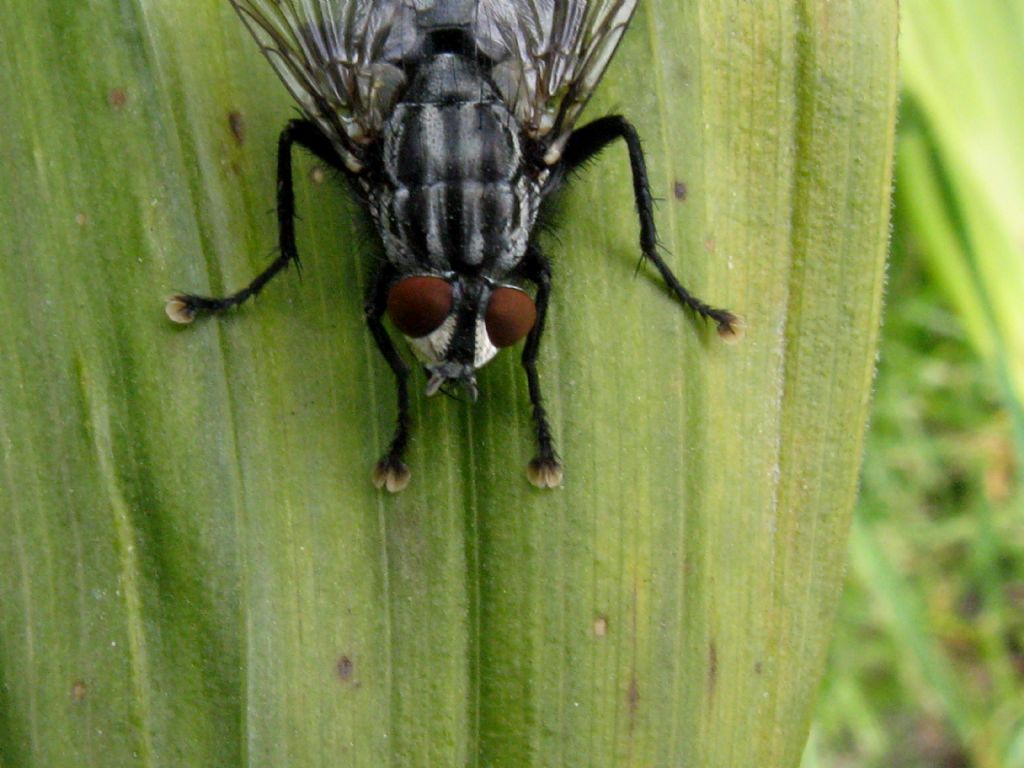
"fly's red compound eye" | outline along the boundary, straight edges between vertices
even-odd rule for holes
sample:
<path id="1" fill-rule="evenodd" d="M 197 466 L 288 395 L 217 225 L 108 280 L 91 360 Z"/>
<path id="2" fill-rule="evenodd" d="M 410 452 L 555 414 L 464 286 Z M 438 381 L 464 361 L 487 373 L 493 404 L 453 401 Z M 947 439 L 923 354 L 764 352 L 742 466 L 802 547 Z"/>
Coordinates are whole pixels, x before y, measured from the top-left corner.
<path id="1" fill-rule="evenodd" d="M 419 275 L 401 279 L 390 289 L 387 305 L 387 313 L 394 325 L 405 335 L 412 338 L 418 338 L 426 336 L 440 327 L 450 313 L 453 305 L 453 287 L 447 280 L 439 277 Z"/>
<path id="2" fill-rule="evenodd" d="M 486 329 L 492 343 L 499 348 L 510 346 L 526 336 L 535 324 L 537 313 L 533 299 L 525 292 L 515 288 L 501 286 L 492 290 L 485 316 Z"/>

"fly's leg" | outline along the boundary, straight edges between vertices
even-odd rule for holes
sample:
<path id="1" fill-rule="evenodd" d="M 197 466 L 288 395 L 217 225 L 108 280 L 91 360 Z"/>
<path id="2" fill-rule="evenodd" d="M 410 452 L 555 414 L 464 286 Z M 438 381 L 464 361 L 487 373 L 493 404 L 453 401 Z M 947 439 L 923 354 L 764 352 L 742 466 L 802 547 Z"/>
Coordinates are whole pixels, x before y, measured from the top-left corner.
<path id="1" fill-rule="evenodd" d="M 225 297 L 209 297 L 190 294 L 180 294 L 169 297 L 166 307 L 167 314 L 173 321 L 186 324 L 192 322 L 198 314 L 208 314 L 219 313 L 241 304 L 261 291 L 265 285 L 291 262 L 300 265 L 295 240 L 295 206 L 293 186 L 291 153 L 293 145 L 297 144 L 332 166 L 341 167 L 341 161 L 330 142 L 313 122 L 306 120 L 291 120 L 280 135 L 278 143 L 277 172 L 277 213 L 279 229 L 279 253 L 273 262 L 244 288 Z"/>
<path id="2" fill-rule="evenodd" d="M 411 474 L 409 468 L 402 460 L 409 439 L 410 429 L 410 407 L 407 380 L 410 370 L 399 354 L 382 322 L 387 302 L 387 289 L 392 275 L 390 269 L 385 266 L 379 268 L 373 279 L 365 308 L 366 321 L 377 346 L 394 373 L 397 387 L 397 406 L 398 412 L 396 428 L 390 445 L 385 455 L 377 462 L 372 473 L 373 484 L 379 489 L 386 489 L 394 494 L 407 487 Z"/>
<path id="3" fill-rule="evenodd" d="M 538 285 L 535 302 L 537 313 L 535 323 L 527 337 L 522 354 L 522 364 L 526 373 L 538 448 L 536 457 L 528 463 L 527 476 L 531 483 L 540 488 L 554 488 L 560 485 L 563 473 L 561 464 L 555 451 L 546 412 L 543 406 L 539 378 L 536 365 L 540 341 L 543 333 L 550 292 L 550 268 L 546 259 L 535 244 L 530 245 L 523 267 L 522 276 Z"/>
<path id="4" fill-rule="evenodd" d="M 653 203 L 645 161 L 639 137 L 634 126 L 622 116 L 613 115 L 600 118 L 574 131 L 566 143 L 562 158 L 563 165 L 567 171 L 575 170 L 592 158 L 614 140 L 621 139 L 626 143 L 632 171 L 634 193 L 640 224 L 640 243 L 644 257 L 654 264 L 666 283 L 679 300 L 701 317 L 715 321 L 719 335 L 727 341 L 737 340 L 741 335 L 742 323 L 739 317 L 728 310 L 712 307 L 689 292 L 679 281 L 658 252 L 658 242 L 653 213 Z"/>

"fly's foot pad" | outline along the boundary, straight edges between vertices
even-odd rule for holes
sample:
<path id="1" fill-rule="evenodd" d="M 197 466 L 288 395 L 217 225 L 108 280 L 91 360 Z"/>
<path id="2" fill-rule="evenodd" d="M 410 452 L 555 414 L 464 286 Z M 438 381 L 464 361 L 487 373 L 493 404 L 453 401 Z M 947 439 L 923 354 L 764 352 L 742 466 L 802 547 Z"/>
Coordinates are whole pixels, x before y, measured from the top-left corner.
<path id="1" fill-rule="evenodd" d="M 560 463 L 555 457 L 538 457 L 529 462 L 527 469 L 527 477 L 532 484 L 539 488 L 556 488 L 562 483 L 563 471 Z"/>
<path id="2" fill-rule="evenodd" d="M 411 479 L 411 472 L 406 464 L 394 457 L 386 456 L 377 462 L 372 473 L 372 480 L 375 487 L 381 490 L 385 489 L 391 493 L 397 493 L 405 489 Z"/>
<path id="3" fill-rule="evenodd" d="M 177 294 L 167 298 L 165 307 L 165 311 L 169 319 L 178 324 L 191 324 L 195 319 L 199 309 L 193 297 L 185 294 Z"/>
<path id="4" fill-rule="evenodd" d="M 746 327 L 743 318 L 730 312 L 724 312 L 722 317 L 717 318 L 717 332 L 720 338 L 727 343 L 732 344 L 737 343 L 743 339 Z"/>

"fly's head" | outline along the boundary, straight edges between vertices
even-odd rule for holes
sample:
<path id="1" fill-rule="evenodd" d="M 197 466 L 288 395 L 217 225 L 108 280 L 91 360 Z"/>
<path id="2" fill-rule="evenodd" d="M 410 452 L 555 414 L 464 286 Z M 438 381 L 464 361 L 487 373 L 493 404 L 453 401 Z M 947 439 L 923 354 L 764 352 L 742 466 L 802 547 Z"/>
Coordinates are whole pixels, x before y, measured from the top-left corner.
<path id="1" fill-rule="evenodd" d="M 427 394 L 432 395 L 447 385 L 462 386 L 471 400 L 477 397 L 476 371 L 492 359 L 501 348 L 513 345 L 528 334 L 536 322 L 537 312 L 533 299 L 522 289 L 478 277 L 468 277 L 451 274 L 413 274 L 400 277 L 390 288 L 387 303 L 387 313 L 392 322 L 408 339 L 414 351 L 426 368 L 429 376 Z"/>

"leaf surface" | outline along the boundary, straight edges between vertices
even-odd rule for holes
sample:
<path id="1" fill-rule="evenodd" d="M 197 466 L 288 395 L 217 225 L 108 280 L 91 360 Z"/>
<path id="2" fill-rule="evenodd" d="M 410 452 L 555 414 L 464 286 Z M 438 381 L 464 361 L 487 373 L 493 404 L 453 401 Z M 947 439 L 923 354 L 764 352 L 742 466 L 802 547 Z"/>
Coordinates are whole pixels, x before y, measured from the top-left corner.
<path id="1" fill-rule="evenodd" d="M 226 2 L 126 0 L 115 4 L 6 0 L 0 47 L 1 158 L 0 385 L 0 749 L 1 765 L 509 766 L 794 765 L 799 760 L 840 587 L 877 337 L 888 215 L 895 61 L 895 3 L 864 0 L 762 4 L 723 0 L 644 3 L 588 114 L 621 110 L 645 137 L 662 240 L 684 285 L 746 317 L 747 339 L 730 347 L 678 308 L 650 268 L 636 268 L 638 235 L 625 151 L 613 146 L 576 181 L 564 198 L 558 235 L 543 240 L 556 269 L 554 304 L 540 362 L 542 382 L 566 472 L 564 488 L 546 494 L 527 485 L 523 470 L 533 451 L 528 396 L 516 352 L 505 352 L 482 373 L 476 405 L 413 393 L 412 485 L 395 498 L 373 490 L 368 472 L 389 438 L 395 408 L 391 375 L 361 323 L 362 297 L 377 237 L 337 179 L 321 179 L 312 160 L 297 163 L 301 282 L 292 269 L 232 316 L 178 329 L 164 318 L 161 298 L 177 290 L 224 292 L 243 285 L 271 257 L 275 135 L 293 113 L 288 98 Z"/>

